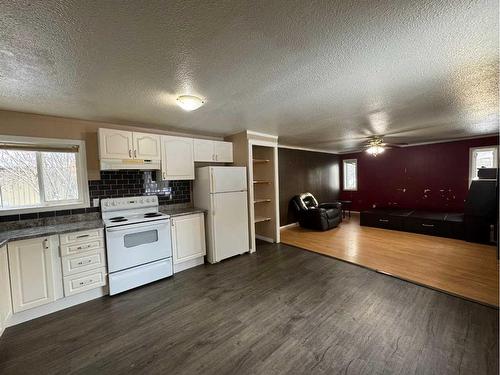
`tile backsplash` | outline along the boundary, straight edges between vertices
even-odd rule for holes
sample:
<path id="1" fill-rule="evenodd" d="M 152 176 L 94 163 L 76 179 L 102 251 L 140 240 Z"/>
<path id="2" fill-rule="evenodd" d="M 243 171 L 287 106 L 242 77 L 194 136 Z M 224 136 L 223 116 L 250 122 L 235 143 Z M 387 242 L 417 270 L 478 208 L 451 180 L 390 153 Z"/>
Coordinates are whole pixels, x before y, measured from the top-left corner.
<path id="1" fill-rule="evenodd" d="M 89 181 L 89 193 L 91 203 L 95 197 L 99 199 L 145 195 L 144 176 L 146 172 L 134 170 L 121 170 L 119 171 L 102 171 L 100 180 Z M 187 203 L 191 203 L 191 181 L 187 180 L 181 180 L 177 181 L 171 181 L 164 183 L 170 187 L 171 197 L 163 195 L 158 195 L 160 205 Z M 96 213 L 100 211 L 98 207 L 85 208 L 69 210 L 49 211 L 17 215 L 0 216 L 0 222 L 49 218 L 70 215 L 77 215 L 87 213 Z"/>

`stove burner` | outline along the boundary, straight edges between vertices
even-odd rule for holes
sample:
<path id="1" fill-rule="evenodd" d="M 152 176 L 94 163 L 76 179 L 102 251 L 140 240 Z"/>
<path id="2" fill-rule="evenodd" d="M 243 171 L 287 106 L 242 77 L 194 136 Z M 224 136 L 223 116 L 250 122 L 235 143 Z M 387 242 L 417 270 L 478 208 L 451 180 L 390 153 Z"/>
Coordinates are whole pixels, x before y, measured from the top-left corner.
<path id="1" fill-rule="evenodd" d="M 129 221 L 126 218 L 122 217 L 123 218 L 110 219 L 111 222 L 122 222 Z"/>
<path id="2" fill-rule="evenodd" d="M 113 217 L 108 220 L 114 220 L 125 219 L 125 217 L 121 216 L 116 216 L 118 217 Z"/>
<path id="3" fill-rule="evenodd" d="M 152 213 L 148 213 L 144 214 L 144 217 L 147 218 L 162 216 L 162 214 L 157 212 L 150 212 Z"/>

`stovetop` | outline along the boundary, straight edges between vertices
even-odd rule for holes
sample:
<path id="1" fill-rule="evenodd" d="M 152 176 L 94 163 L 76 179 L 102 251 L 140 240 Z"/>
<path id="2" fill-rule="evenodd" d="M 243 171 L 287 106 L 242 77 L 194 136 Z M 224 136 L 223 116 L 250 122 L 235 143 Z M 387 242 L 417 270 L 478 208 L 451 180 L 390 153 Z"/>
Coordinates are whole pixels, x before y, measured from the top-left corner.
<path id="1" fill-rule="evenodd" d="M 122 225 L 127 225 L 168 219 L 170 216 L 162 213 L 158 211 L 158 200 L 156 196 L 141 196 L 139 197 L 116 198 L 104 199 L 101 202 L 102 210 L 102 218 L 104 221 L 106 227 L 110 227 Z"/>

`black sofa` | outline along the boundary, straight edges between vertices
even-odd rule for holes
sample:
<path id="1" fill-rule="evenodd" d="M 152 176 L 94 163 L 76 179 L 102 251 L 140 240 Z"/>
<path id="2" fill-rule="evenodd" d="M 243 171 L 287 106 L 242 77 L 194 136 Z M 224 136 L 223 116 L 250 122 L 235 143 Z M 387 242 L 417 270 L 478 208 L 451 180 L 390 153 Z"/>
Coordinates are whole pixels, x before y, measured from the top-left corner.
<path id="1" fill-rule="evenodd" d="M 404 231 L 459 239 L 463 238 L 464 229 L 463 218 L 463 214 L 435 212 L 403 209 L 373 209 L 360 212 L 360 224 L 364 226 L 369 226 L 388 229 Z"/>
<path id="2" fill-rule="evenodd" d="M 496 221 L 498 214 L 498 186 L 496 180 L 484 180 L 472 181 L 465 204 L 465 213 L 435 212 L 408 209 L 388 208 L 379 208 L 362 211 L 360 215 L 360 225 L 425 234 L 465 240 L 470 242 L 487 243 L 491 242 L 491 226 L 495 227 L 495 239 L 497 235 L 498 225 Z"/>
<path id="3" fill-rule="evenodd" d="M 299 222 L 300 226 L 305 228 L 323 231 L 337 227 L 342 220 L 341 207 L 341 203 L 325 203 L 319 204 L 314 196 L 310 193 L 304 193 L 293 197 L 290 203 L 290 207 Z"/>

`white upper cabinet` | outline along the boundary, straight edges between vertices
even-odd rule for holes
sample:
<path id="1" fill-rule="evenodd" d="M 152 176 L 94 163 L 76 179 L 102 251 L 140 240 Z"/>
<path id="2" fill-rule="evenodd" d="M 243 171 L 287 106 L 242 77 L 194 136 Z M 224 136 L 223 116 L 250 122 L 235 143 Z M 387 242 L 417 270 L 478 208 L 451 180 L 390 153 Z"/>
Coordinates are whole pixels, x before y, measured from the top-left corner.
<path id="1" fill-rule="evenodd" d="M 225 162 L 229 163 L 233 162 L 233 146 L 231 142 L 216 141 L 210 140 L 198 139 L 194 139 L 194 160 L 197 162 Z"/>
<path id="2" fill-rule="evenodd" d="M 99 151 L 101 159 L 133 159 L 133 153 L 134 145 L 132 132 L 112 129 L 99 128 L 98 133 Z"/>
<path id="3" fill-rule="evenodd" d="M 133 142 L 134 146 L 133 151 L 133 155 L 135 159 L 156 160 L 161 160 L 161 140 L 160 142 L 161 137 L 158 135 L 147 133 L 143 133 L 133 132 Z"/>
<path id="4" fill-rule="evenodd" d="M 214 143 L 215 149 L 215 157 L 217 162 L 225 162 L 232 163 L 233 161 L 233 146 L 232 142 L 215 141 Z"/>
<path id="5" fill-rule="evenodd" d="M 162 157 L 161 161 L 162 175 L 162 180 L 194 180 L 194 167 L 193 144 L 193 139 L 191 138 L 168 136 L 162 136 Z"/>
<path id="6" fill-rule="evenodd" d="M 52 302 L 56 299 L 55 284 L 57 275 L 60 275 L 55 268 L 52 251 L 54 250 L 49 237 L 43 237 L 32 239 L 15 241 L 8 244 L 8 251 L 13 307 L 14 312 L 18 312 L 46 304 Z M 62 280 L 58 282 L 62 284 Z"/>
<path id="7" fill-rule="evenodd" d="M 215 161 L 214 148 L 214 142 L 210 140 L 198 139 L 194 139 L 194 160 L 197 162 L 210 162 Z"/>
<path id="8" fill-rule="evenodd" d="M 208 162 L 233 163 L 233 144 L 229 142 L 171 136 L 165 136 L 153 134 L 101 128 L 98 130 L 99 156 L 101 163 L 101 169 L 114 169 L 107 165 L 103 168 L 102 163 L 104 159 L 107 164 L 114 165 L 119 161 L 134 160 L 129 162 L 121 162 L 120 166 L 114 166 L 117 169 L 136 166 L 137 160 L 142 160 L 156 166 L 148 169 L 159 169 L 158 162 L 161 161 L 162 179 L 194 179 L 194 162 Z"/>

